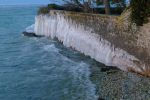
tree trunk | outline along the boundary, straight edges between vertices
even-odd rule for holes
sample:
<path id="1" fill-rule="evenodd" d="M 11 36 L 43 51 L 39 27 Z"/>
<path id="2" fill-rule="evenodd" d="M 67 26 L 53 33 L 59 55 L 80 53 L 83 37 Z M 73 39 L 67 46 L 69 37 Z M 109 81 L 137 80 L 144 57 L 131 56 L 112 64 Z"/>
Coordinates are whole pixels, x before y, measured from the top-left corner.
<path id="1" fill-rule="evenodd" d="M 105 14 L 108 14 L 109 16 L 110 12 L 110 5 L 109 0 L 103 0 L 105 7 Z"/>

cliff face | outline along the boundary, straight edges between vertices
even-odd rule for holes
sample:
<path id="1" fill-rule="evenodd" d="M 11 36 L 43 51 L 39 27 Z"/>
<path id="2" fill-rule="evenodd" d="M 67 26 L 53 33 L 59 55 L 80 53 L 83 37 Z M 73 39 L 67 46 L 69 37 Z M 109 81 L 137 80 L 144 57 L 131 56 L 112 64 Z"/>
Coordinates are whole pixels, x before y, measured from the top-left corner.
<path id="1" fill-rule="evenodd" d="M 40 15 L 36 16 L 35 23 L 35 28 L 34 30 L 37 35 L 41 35 L 48 36 L 52 38 L 58 38 L 58 40 L 62 42 L 65 46 L 74 48 L 74 49 L 79 51 L 84 54 L 89 56 L 99 62 L 103 63 L 108 66 L 115 66 L 123 70 L 128 71 L 132 71 L 140 73 L 148 76 L 150 71 L 150 59 L 149 46 L 150 42 L 149 41 L 149 37 L 148 37 L 144 38 L 145 34 L 149 36 L 150 32 L 148 31 L 144 32 L 144 28 L 139 29 L 139 28 L 134 25 L 130 25 L 127 23 L 125 23 L 124 16 L 120 16 L 118 17 L 114 16 L 96 15 L 80 13 L 61 11 L 57 11 L 56 12 L 55 10 L 46 15 Z M 150 26 L 146 25 L 149 28 L 145 28 L 150 30 Z"/>

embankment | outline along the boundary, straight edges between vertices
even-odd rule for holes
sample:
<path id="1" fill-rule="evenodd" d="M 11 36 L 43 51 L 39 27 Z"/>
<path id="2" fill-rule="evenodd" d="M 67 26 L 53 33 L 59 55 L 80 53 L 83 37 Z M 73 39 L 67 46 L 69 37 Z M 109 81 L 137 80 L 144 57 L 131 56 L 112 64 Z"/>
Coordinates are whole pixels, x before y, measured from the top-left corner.
<path id="1" fill-rule="evenodd" d="M 127 20 L 126 16 L 128 15 L 124 14 L 121 16 L 111 16 L 94 14 L 78 13 L 74 12 L 60 11 L 54 10 L 49 13 L 50 14 L 40 15 L 36 16 L 35 23 L 35 27 L 34 32 L 35 30 L 36 35 L 42 35 L 47 36 L 53 38 L 58 38 L 58 40 L 62 42 L 65 46 L 74 48 L 76 50 L 89 56 L 99 62 L 103 63 L 108 66 L 115 66 L 122 70 L 128 71 L 132 71 L 148 76 L 150 76 L 150 52 L 149 54 L 150 49 L 149 44 L 150 46 L 150 27 L 149 23 L 144 25 L 143 27 L 138 27 L 134 24 L 129 24 Z"/>

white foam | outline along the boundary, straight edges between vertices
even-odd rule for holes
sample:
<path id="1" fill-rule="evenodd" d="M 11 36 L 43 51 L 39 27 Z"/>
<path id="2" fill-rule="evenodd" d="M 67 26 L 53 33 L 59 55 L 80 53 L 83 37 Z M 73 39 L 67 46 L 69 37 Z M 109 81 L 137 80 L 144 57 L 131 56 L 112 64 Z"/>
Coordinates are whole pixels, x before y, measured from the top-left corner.
<path id="1" fill-rule="evenodd" d="M 59 51 L 59 49 L 54 46 L 56 45 L 52 44 L 49 44 L 51 45 L 44 45 L 43 48 L 45 51 L 56 52 L 58 53 Z"/>
<path id="2" fill-rule="evenodd" d="M 89 78 L 90 78 L 90 73 L 91 75 L 89 65 L 83 62 L 79 62 L 81 63 L 77 63 L 74 67 L 73 65 L 69 70 L 70 70 L 70 74 L 72 75 L 74 79 L 73 79 L 75 82 L 76 84 L 79 80 L 80 83 L 76 85 L 80 85 L 80 87 L 84 87 L 85 91 L 86 98 L 84 99 L 87 100 L 97 100 L 97 96 L 94 94 L 96 94 L 95 91 L 96 93 L 95 86 L 92 82 L 91 82 Z M 80 93 L 79 94 L 80 96 Z"/>
<path id="3" fill-rule="evenodd" d="M 64 61 L 67 63 L 67 62 L 71 64 L 70 66 L 69 64 L 66 66 L 64 66 L 65 70 L 67 69 L 67 72 L 69 72 L 69 74 L 72 78 L 73 84 L 77 86 L 75 86 L 74 87 L 78 86 L 76 87 L 80 87 L 78 88 L 79 90 L 77 91 L 80 91 L 84 94 L 77 93 L 79 94 L 74 95 L 76 96 L 71 98 L 75 98 L 72 100 L 77 100 L 78 97 L 83 97 L 84 95 L 84 100 L 97 100 L 98 96 L 96 94 L 96 89 L 95 85 L 91 82 L 90 77 L 91 74 L 90 67 L 89 65 L 82 61 L 80 62 L 76 62 L 70 59 L 65 56 L 64 57 L 61 53 L 60 56 L 60 60 L 61 58 L 63 62 Z M 64 91 L 65 93 L 69 91 L 66 88 Z"/>
<path id="4" fill-rule="evenodd" d="M 33 25 L 27 27 L 25 30 L 26 32 L 30 33 L 34 33 L 34 30 L 35 24 L 31 24 Z"/>

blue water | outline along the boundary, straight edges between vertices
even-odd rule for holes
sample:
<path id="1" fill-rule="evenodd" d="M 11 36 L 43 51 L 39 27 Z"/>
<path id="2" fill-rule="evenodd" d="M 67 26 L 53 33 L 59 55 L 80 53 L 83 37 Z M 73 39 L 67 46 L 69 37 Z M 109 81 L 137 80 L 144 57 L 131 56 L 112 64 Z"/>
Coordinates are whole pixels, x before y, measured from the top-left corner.
<path id="1" fill-rule="evenodd" d="M 26 28 L 34 23 L 34 18 L 36 14 L 39 7 L 37 6 L 0 6 L 0 100 L 97 100 L 98 95 L 106 100 L 149 100 L 150 96 L 150 79 L 136 74 L 124 72 L 117 69 L 109 69 L 105 66 L 83 55 L 78 52 L 71 49 L 65 47 L 55 39 L 54 40 L 45 37 L 41 38 L 34 38 L 26 37 L 21 34 Z"/>
<path id="2" fill-rule="evenodd" d="M 36 6 L 1 6 L 0 9 L 0 100 L 96 100 L 95 90 L 95 86 L 90 80 L 90 66 L 85 59 L 85 57 L 79 53 L 68 48 L 66 48 L 60 43 L 56 40 L 52 40 L 48 38 L 31 38 L 23 36 L 21 33 L 27 27 L 34 23 L 34 18 L 36 14 L 38 7 Z"/>

